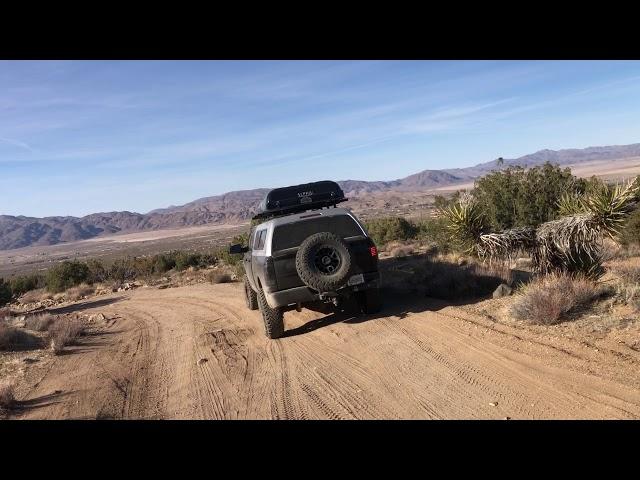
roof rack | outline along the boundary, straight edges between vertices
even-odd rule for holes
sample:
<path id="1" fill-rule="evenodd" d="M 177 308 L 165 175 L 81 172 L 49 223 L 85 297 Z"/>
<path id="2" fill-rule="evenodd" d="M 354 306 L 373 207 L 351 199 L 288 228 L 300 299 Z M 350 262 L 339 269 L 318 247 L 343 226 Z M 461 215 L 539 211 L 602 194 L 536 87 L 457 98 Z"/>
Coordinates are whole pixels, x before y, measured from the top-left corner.
<path id="1" fill-rule="evenodd" d="M 348 200 L 344 195 L 344 193 L 338 184 L 332 181 L 321 181 L 310 183 L 274 189 L 267 193 L 264 199 L 259 205 L 257 214 L 253 216 L 253 220 L 269 218 L 325 208 L 334 207 L 338 204 Z"/>

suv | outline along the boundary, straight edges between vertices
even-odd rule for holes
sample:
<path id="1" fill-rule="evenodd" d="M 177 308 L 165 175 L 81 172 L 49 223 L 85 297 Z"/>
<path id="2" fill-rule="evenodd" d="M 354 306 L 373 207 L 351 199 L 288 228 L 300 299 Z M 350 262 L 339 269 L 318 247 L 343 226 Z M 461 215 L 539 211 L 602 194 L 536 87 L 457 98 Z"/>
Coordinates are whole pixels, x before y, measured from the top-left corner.
<path id="1" fill-rule="evenodd" d="M 245 301 L 250 310 L 261 310 L 267 337 L 274 339 L 284 335 L 283 313 L 292 309 L 300 310 L 302 305 L 319 301 L 340 307 L 347 298 L 354 297 L 363 313 L 375 313 L 381 309 L 377 248 L 362 225 L 349 210 L 336 206 L 347 200 L 338 184 L 330 181 L 324 181 L 271 190 L 259 207 L 260 213 L 254 216 L 247 246 L 231 245 L 230 253 L 243 253 Z"/>

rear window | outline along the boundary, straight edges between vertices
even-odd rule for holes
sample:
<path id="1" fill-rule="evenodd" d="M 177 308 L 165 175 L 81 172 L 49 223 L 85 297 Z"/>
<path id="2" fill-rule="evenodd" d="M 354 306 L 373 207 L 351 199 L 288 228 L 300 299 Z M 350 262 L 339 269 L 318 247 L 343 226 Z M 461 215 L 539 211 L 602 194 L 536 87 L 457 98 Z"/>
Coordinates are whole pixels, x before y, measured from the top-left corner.
<path id="1" fill-rule="evenodd" d="M 343 238 L 361 235 L 363 235 L 362 231 L 356 222 L 349 215 L 340 215 L 329 217 L 318 217 L 278 226 L 274 231 L 272 242 L 272 251 L 281 250 L 298 246 L 309 236 L 321 232 L 331 232 Z"/>

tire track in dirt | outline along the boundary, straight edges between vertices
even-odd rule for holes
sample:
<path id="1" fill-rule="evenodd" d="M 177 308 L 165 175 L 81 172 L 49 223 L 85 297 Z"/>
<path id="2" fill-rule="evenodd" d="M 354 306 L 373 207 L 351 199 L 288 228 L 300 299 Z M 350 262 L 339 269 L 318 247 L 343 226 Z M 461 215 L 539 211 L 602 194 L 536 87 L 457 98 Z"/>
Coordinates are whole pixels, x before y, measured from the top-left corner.
<path id="1" fill-rule="evenodd" d="M 630 361 L 602 352 L 611 366 L 624 362 L 629 381 L 621 375 L 596 374 L 598 363 L 577 353 L 581 347 L 564 340 L 553 346 L 503 325 L 491 327 L 490 322 L 453 306 L 433 312 L 424 307 L 384 317 L 337 317 L 321 321 L 326 315 L 309 310 L 285 313 L 285 324 L 291 335 L 273 342 L 265 338 L 260 313 L 245 308 L 240 284 L 218 284 L 164 289 L 142 289 L 113 296 L 116 302 L 89 311 L 117 319 L 95 327 L 91 337 L 69 354 L 54 358 L 48 372 L 31 389 L 27 398 L 40 399 L 56 389 L 65 394 L 52 403 L 24 413 L 22 418 L 127 418 L 224 419 L 269 418 L 295 419 L 426 418 L 636 418 L 640 416 L 640 392 L 634 387 L 640 374 Z M 302 328 L 319 320 L 315 328 Z"/>

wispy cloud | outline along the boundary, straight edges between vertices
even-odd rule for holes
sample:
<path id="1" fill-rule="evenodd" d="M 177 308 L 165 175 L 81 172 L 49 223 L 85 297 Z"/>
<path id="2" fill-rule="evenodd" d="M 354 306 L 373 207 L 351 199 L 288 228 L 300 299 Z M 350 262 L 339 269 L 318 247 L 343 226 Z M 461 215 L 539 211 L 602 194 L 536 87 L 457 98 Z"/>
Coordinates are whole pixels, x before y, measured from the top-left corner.
<path id="1" fill-rule="evenodd" d="M 0 143 L 3 143 L 18 147 L 26 150 L 33 153 L 34 151 L 32 147 L 26 143 L 15 139 L 0 137 Z"/>

